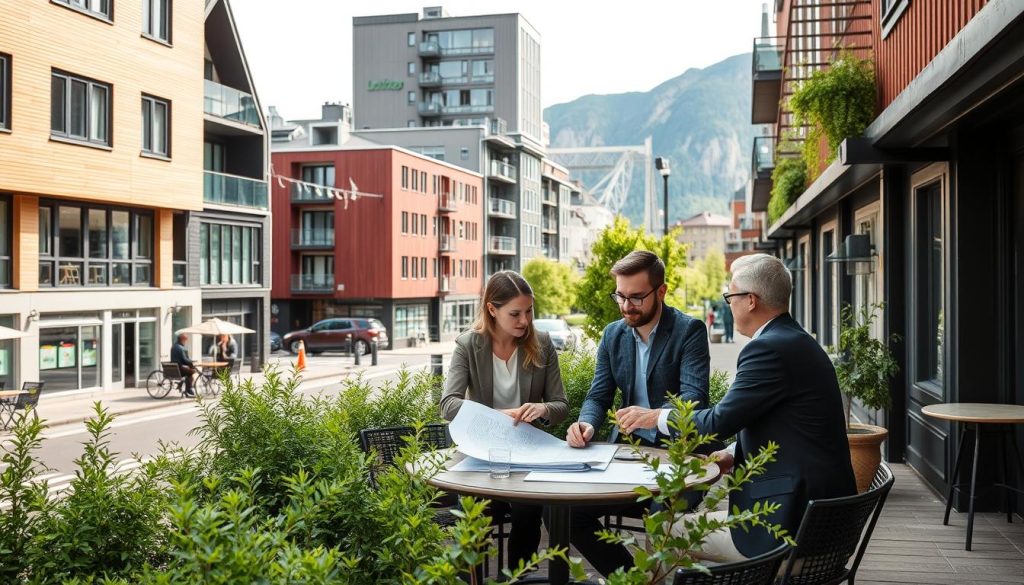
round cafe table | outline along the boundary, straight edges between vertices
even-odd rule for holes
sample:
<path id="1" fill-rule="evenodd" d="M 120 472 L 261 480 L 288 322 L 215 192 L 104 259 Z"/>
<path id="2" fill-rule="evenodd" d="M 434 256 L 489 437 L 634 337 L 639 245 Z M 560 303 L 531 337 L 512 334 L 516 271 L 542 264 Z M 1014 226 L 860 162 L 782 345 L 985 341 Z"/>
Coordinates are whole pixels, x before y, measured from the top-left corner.
<path id="1" fill-rule="evenodd" d="M 981 437 L 980 426 L 986 424 L 1002 426 L 1001 469 L 1002 482 L 993 485 L 1004 489 L 1006 496 L 1006 507 L 1007 521 L 1012 523 L 1013 503 L 1010 492 L 1024 493 L 1020 488 L 1009 485 L 1008 474 L 1009 450 L 1013 450 L 1019 478 L 1024 477 L 1024 464 L 1013 433 L 1013 425 L 1024 423 L 1024 406 L 1020 405 L 975 403 L 945 403 L 926 406 L 922 408 L 922 413 L 930 417 L 962 423 L 952 477 L 947 499 L 943 524 L 948 525 L 954 493 L 961 491 L 961 483 L 957 482 L 967 433 L 971 431 L 973 438 L 973 452 L 971 476 L 969 487 L 969 507 L 965 550 L 971 551 L 976 495 L 976 483 L 980 441 Z"/>
<path id="2" fill-rule="evenodd" d="M 568 482 L 528 482 L 524 480 L 527 472 L 512 472 L 508 478 L 493 480 L 487 472 L 455 472 L 447 470 L 465 458 L 463 454 L 449 449 L 449 456 L 444 465 L 445 469 L 428 479 L 427 483 L 449 493 L 506 501 L 548 506 L 549 512 L 549 545 L 567 549 L 569 545 L 571 508 L 575 505 L 608 505 L 635 502 L 638 496 L 633 490 L 637 486 L 630 484 L 582 483 Z M 563 585 L 569 582 L 569 566 L 559 558 L 549 562 L 548 581 L 554 585 Z M 700 477 L 687 478 L 688 485 L 713 482 L 721 475 L 717 464 L 709 462 L 705 466 L 706 473 Z M 640 447 L 646 452 L 664 457 L 667 452 L 662 449 Z M 615 459 L 615 463 L 634 464 L 639 465 L 643 462 L 621 461 Z M 649 486 L 653 491 L 657 491 L 655 486 Z M 629 449 L 628 444 L 620 448 Z"/>

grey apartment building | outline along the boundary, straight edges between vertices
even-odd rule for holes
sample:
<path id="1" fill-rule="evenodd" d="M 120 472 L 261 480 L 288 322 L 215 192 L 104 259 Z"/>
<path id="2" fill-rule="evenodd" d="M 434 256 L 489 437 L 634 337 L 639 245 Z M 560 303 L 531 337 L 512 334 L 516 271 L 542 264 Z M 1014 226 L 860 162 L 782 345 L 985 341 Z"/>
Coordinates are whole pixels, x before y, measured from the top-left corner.
<path id="1" fill-rule="evenodd" d="M 487 274 L 504 269 L 519 269 L 526 260 L 545 255 L 556 260 L 560 257 L 558 246 L 545 245 L 542 169 L 545 152 L 542 136 L 542 112 L 540 94 L 540 34 L 520 14 L 506 14 L 451 17 L 440 7 L 427 7 L 421 15 L 414 13 L 353 18 L 353 102 L 355 135 L 375 142 L 398 145 L 486 175 L 484 266 Z"/>

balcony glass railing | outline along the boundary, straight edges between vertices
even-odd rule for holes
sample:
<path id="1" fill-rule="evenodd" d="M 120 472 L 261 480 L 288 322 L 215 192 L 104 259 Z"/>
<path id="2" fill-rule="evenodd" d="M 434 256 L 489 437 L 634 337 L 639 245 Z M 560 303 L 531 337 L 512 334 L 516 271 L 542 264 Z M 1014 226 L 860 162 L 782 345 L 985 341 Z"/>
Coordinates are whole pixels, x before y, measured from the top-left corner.
<path id="1" fill-rule="evenodd" d="M 435 71 L 428 71 L 420 74 L 419 81 L 421 85 L 439 85 L 442 79 L 439 72 Z"/>
<path id="2" fill-rule="evenodd" d="M 328 191 L 326 187 L 318 189 L 316 185 L 305 183 L 293 183 L 291 186 L 291 202 L 313 202 L 330 204 L 334 200 Z"/>
<path id="3" fill-rule="evenodd" d="M 331 292 L 334 288 L 334 274 L 296 274 L 291 276 L 291 290 L 297 292 Z"/>
<path id="4" fill-rule="evenodd" d="M 480 46 L 439 47 L 440 53 L 443 56 L 479 55 L 494 53 L 494 45 L 479 45 Z"/>
<path id="5" fill-rule="evenodd" d="M 487 126 L 489 134 L 496 135 L 503 135 L 507 134 L 507 121 L 501 118 L 489 118 Z"/>
<path id="6" fill-rule="evenodd" d="M 492 198 L 490 201 L 490 214 L 506 217 L 511 219 L 515 219 L 517 214 L 516 204 L 512 201 L 498 198 Z"/>
<path id="7" fill-rule="evenodd" d="M 249 94 L 210 80 L 204 80 L 204 112 L 219 117 L 256 127 L 260 127 L 259 116 L 253 96 Z"/>
<path id="8" fill-rule="evenodd" d="M 439 247 L 440 252 L 452 252 L 456 251 L 456 237 L 452 234 L 441 234 L 440 238 Z"/>
<path id="9" fill-rule="evenodd" d="M 542 217 L 542 230 L 552 232 L 557 230 L 557 221 L 551 218 L 547 217 Z"/>
<path id="10" fill-rule="evenodd" d="M 294 248 L 333 248 L 335 243 L 335 233 L 333 229 L 325 228 L 293 228 L 291 231 L 291 243 Z"/>
<path id="11" fill-rule="evenodd" d="M 784 46 L 775 37 L 763 37 L 754 39 L 752 68 L 754 73 L 774 71 L 781 71 L 782 67 Z"/>
<path id="12" fill-rule="evenodd" d="M 557 205 L 557 194 L 555 191 L 548 189 L 543 189 L 542 194 L 544 204 L 545 203 L 553 205 Z"/>
<path id="13" fill-rule="evenodd" d="M 426 41 L 419 44 L 419 54 L 422 56 L 436 56 L 441 54 L 440 44 L 436 41 Z"/>
<path id="14" fill-rule="evenodd" d="M 775 154 L 775 136 L 760 136 L 754 138 L 754 143 L 752 155 L 752 159 L 755 175 L 762 173 L 771 171 L 775 166 L 774 160 Z"/>
<path id="15" fill-rule="evenodd" d="M 208 203 L 246 207 L 264 210 L 268 210 L 268 191 L 266 182 L 254 179 L 210 171 L 204 171 L 204 201 Z"/>
<path id="16" fill-rule="evenodd" d="M 441 115 L 443 107 L 441 103 L 437 102 L 420 102 L 418 105 L 418 112 L 422 115 Z"/>
<path id="17" fill-rule="evenodd" d="M 495 176 L 499 176 L 515 181 L 517 180 L 517 172 L 515 167 L 507 163 L 501 161 L 493 160 L 491 162 L 491 174 Z"/>
<path id="18" fill-rule="evenodd" d="M 517 239 L 515 237 L 499 236 L 490 237 L 488 250 L 492 253 L 516 254 Z"/>
<path id="19" fill-rule="evenodd" d="M 447 277 L 441 277 L 439 283 L 439 291 L 447 293 L 451 291 L 451 280 Z"/>
<path id="20" fill-rule="evenodd" d="M 446 212 L 452 212 L 457 211 L 457 200 L 451 193 L 439 195 L 438 210 Z"/>

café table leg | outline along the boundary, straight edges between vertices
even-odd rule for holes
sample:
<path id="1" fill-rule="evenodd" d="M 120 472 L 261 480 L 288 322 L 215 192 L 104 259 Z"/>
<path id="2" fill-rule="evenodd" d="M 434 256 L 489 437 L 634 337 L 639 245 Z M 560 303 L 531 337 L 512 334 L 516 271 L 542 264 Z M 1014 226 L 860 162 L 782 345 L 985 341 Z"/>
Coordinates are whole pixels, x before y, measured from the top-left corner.
<path id="1" fill-rule="evenodd" d="M 571 506 L 565 505 L 550 505 L 549 510 L 550 517 L 549 530 L 550 545 L 568 549 L 570 541 Z M 559 558 L 549 562 L 549 582 L 553 585 L 566 585 L 569 581 L 569 566 Z"/>
<path id="2" fill-rule="evenodd" d="M 972 463 L 968 520 L 966 542 L 965 551 L 971 551 L 976 495 L 976 480 L 979 454 L 980 436 L 980 426 L 975 423 L 974 430 L 975 439 L 974 444 L 974 455 Z"/>
<path id="3" fill-rule="evenodd" d="M 962 425 L 960 432 L 959 443 L 953 471 L 951 478 L 944 516 L 943 525 L 948 525 L 953 501 L 953 497 L 957 487 L 958 476 L 965 444 L 966 435 L 968 431 L 967 425 Z"/>

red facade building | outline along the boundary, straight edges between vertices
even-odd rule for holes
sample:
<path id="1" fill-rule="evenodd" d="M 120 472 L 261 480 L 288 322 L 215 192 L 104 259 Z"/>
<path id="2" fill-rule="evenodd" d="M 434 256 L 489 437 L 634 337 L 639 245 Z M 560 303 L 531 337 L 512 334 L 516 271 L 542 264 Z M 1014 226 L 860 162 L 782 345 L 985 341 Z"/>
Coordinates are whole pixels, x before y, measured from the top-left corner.
<path id="1" fill-rule="evenodd" d="M 272 328 L 282 334 L 330 317 L 370 317 L 380 319 L 387 328 L 393 346 L 403 346 L 422 336 L 437 340 L 451 338 L 467 326 L 475 314 L 483 283 L 482 175 L 397 147 L 315 146 L 272 153 L 274 176 L 272 187 L 273 233 Z"/>

